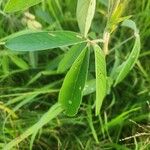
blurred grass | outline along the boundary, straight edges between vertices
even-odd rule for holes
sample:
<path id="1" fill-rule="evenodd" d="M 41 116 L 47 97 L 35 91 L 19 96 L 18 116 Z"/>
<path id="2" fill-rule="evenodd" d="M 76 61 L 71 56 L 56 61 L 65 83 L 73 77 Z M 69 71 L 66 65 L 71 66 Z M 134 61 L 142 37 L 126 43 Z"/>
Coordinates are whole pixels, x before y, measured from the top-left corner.
<path id="1" fill-rule="evenodd" d="M 81 109 L 77 116 L 73 118 L 69 118 L 62 114 L 53 120 L 39 131 L 36 136 L 33 145 L 33 149 L 40 150 L 60 149 L 79 150 L 83 149 L 87 150 L 96 149 L 101 150 L 109 149 L 124 150 L 128 149 L 143 150 L 150 150 L 150 65 L 150 61 L 149 57 L 150 53 L 150 46 L 149 42 L 150 30 L 150 23 L 149 19 L 150 7 L 150 1 L 142 0 L 141 1 L 131 0 L 125 11 L 125 14 L 132 15 L 133 20 L 135 20 L 140 31 L 142 42 L 142 51 L 138 62 L 125 80 L 114 89 L 112 89 L 111 94 L 107 96 L 102 108 L 101 115 L 97 117 L 94 116 L 93 105 L 95 98 L 95 93 L 85 96 Z M 27 22 L 21 21 L 25 17 L 23 12 L 12 14 L 5 14 L 2 10 L 6 1 L 0 1 L 0 86 L 0 150 L 7 143 L 25 131 L 29 127 L 38 121 L 41 116 L 57 101 L 57 93 L 61 85 L 64 75 L 55 72 L 62 55 L 68 50 L 68 48 L 60 49 L 56 49 L 53 51 L 37 52 L 37 63 L 36 67 L 33 67 L 29 53 L 14 53 L 9 51 L 4 48 L 2 38 L 21 30 L 28 29 Z M 68 0 L 60 1 L 62 0 L 51 0 L 31 8 L 30 7 L 29 12 L 35 15 L 37 21 L 42 25 L 42 29 L 47 30 L 65 29 L 68 30 L 79 31 L 75 17 L 76 1 Z M 125 40 L 131 36 L 131 32 L 119 26 L 117 31 L 112 36 L 110 45 L 110 49 L 114 48 L 108 59 L 108 65 L 110 70 L 114 59 L 114 50 L 117 50 L 122 60 L 131 48 L 132 44 L 132 38 L 129 42 Z M 103 0 L 99 0 L 97 6 L 97 10 L 90 34 L 91 37 L 102 37 L 103 31 L 106 24 L 106 19 L 107 3 Z M 28 138 L 13 149 L 28 150 L 31 138 Z M 93 78 L 93 66 L 94 62 L 91 55 L 91 62 L 89 80 Z M 25 64 L 22 67 L 13 61 L 16 57 Z"/>

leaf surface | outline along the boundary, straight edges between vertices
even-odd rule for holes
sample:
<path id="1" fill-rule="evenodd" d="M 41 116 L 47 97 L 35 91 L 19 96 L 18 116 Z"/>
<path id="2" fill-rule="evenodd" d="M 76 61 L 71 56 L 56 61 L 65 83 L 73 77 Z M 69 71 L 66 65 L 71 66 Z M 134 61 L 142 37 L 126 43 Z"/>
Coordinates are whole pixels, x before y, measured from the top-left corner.
<path id="1" fill-rule="evenodd" d="M 41 0 L 9 0 L 6 5 L 4 9 L 5 12 L 14 12 L 22 10 L 24 10 L 39 3 L 43 1 Z"/>
<path id="2" fill-rule="evenodd" d="M 134 32 L 135 38 L 135 42 L 132 50 L 125 62 L 124 62 L 120 65 L 118 66 L 114 72 L 113 79 L 114 77 L 115 81 L 114 86 L 115 86 L 123 80 L 134 66 L 138 59 L 140 53 L 141 45 L 139 32 L 136 26 L 135 22 L 129 19 L 127 20 L 125 20 L 122 24 L 122 26 L 125 26 L 131 28 Z"/>
<path id="3" fill-rule="evenodd" d="M 66 31 L 53 31 L 51 32 L 39 32 L 24 34 L 13 38 L 8 40 L 5 45 L 7 48 L 16 51 L 37 51 L 51 49 L 55 48 L 68 46 L 73 45 L 80 43 L 86 42 L 86 40 L 78 34 L 74 32 Z"/>
<path id="4" fill-rule="evenodd" d="M 68 49 L 68 51 L 64 56 L 62 60 L 60 62 L 58 68 L 58 72 L 65 72 L 68 68 L 69 70 L 69 68 L 77 58 L 83 49 L 85 48 L 86 44 L 84 43 L 80 43 L 82 44 L 78 44 L 71 47 L 69 51 Z"/>
<path id="5" fill-rule="evenodd" d="M 86 37 L 90 28 L 92 21 L 92 20 L 94 16 L 96 4 L 96 0 L 78 0 L 77 6 L 77 10 L 76 14 L 79 27 L 81 32 L 84 36 L 85 37 Z"/>
<path id="6" fill-rule="evenodd" d="M 85 83 L 87 76 L 89 61 L 89 50 L 86 49 L 88 48 L 85 48 L 78 57 L 75 61 L 70 69 L 67 74 L 65 78 L 61 89 L 59 95 L 59 102 L 60 102 L 62 106 L 65 111 L 65 113 L 69 116 L 73 116 L 77 113 L 82 100 L 84 85 L 85 87 Z"/>
<path id="7" fill-rule="evenodd" d="M 126 61 L 122 64 L 116 69 L 116 73 L 117 77 L 115 82 L 114 85 L 115 86 L 123 80 L 134 66 L 137 61 L 137 60 L 139 56 L 141 47 L 140 41 L 140 37 L 137 33 L 135 41 L 134 46 L 129 56 Z"/>
<path id="8" fill-rule="evenodd" d="M 95 44 L 96 45 L 93 45 L 95 56 L 95 62 L 96 78 L 96 114 L 97 116 L 100 112 L 100 111 L 102 104 L 103 101 L 105 96 L 106 96 L 107 88 L 106 90 L 107 86 L 107 78 L 106 67 L 106 63 L 105 56 L 102 50 L 99 46 Z"/>

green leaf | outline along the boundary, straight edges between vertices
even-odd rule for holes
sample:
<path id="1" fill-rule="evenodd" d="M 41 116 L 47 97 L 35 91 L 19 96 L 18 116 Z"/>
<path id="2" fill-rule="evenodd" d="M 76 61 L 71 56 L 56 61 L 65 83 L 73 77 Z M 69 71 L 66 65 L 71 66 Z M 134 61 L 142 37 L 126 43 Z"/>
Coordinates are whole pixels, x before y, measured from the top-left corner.
<path id="1" fill-rule="evenodd" d="M 41 2 L 43 1 L 41 0 L 9 0 L 6 5 L 4 9 L 5 12 L 14 12 L 27 9 L 28 8 Z"/>
<path id="2" fill-rule="evenodd" d="M 74 45 L 79 43 L 86 42 L 86 40 L 78 34 L 74 32 L 66 31 L 52 31 L 50 32 L 40 32 L 24 34 L 13 38 L 8 40 L 5 45 L 7 48 L 16 51 L 37 51 L 50 49 L 54 48 L 67 46 Z"/>
<path id="3" fill-rule="evenodd" d="M 60 90 L 59 97 L 59 101 L 62 105 L 63 109 L 64 109 L 66 114 L 69 116 L 73 116 L 77 113 L 82 100 L 84 85 L 85 87 L 85 83 L 87 76 L 89 61 L 89 50 L 86 49 L 88 48 L 85 48 L 78 57 L 75 61 L 70 69 L 67 74 L 65 78 L 61 89 Z"/>
<path id="4" fill-rule="evenodd" d="M 137 34 L 136 33 L 136 37 L 135 41 L 134 46 L 129 56 L 125 62 L 119 66 L 118 67 L 116 70 L 116 73 L 115 74 L 117 77 L 115 82 L 114 85 L 115 86 L 119 83 L 126 77 L 129 72 L 134 66 L 137 61 L 138 58 L 140 53 L 141 45 L 140 40 L 140 36 Z"/>
<path id="5" fill-rule="evenodd" d="M 92 20 L 94 16 L 96 4 L 96 0 L 78 0 L 77 8 L 77 12 L 76 12 L 78 24 L 81 32 L 84 36 L 85 37 L 86 37 L 90 28 L 92 21 Z"/>
<path id="6" fill-rule="evenodd" d="M 96 114 L 97 116 L 100 112 L 100 111 L 102 104 L 103 101 L 105 96 L 106 96 L 107 88 L 107 78 L 106 67 L 106 63 L 105 56 L 103 52 L 99 46 L 95 44 L 96 45 L 93 45 L 94 50 L 95 54 L 95 62 L 96 78 Z"/>
<path id="7" fill-rule="evenodd" d="M 134 30 L 135 33 L 138 33 L 139 32 L 135 23 L 135 22 L 129 19 L 127 19 L 123 21 L 122 26 L 125 26 L 131 28 L 133 30 Z"/>
<path id="8" fill-rule="evenodd" d="M 135 41 L 134 46 L 131 52 L 126 60 L 127 61 L 125 61 L 120 65 L 119 66 L 120 62 L 119 55 L 118 51 L 116 51 L 116 57 L 115 59 L 116 61 L 114 65 L 113 69 L 111 73 L 111 77 L 114 81 L 115 80 L 114 86 L 115 86 L 123 80 L 127 75 L 131 69 L 132 69 L 136 62 L 139 56 L 141 44 L 140 43 L 140 37 L 138 33 L 139 33 L 139 31 L 136 26 L 135 22 L 129 19 L 128 19 L 124 21 L 123 20 L 122 26 L 124 26 L 132 29 L 133 31 L 134 29 Z"/>
<path id="9" fill-rule="evenodd" d="M 26 29 L 24 30 L 23 30 L 10 34 L 12 35 L 7 35 L 7 36 L 2 38 L 1 40 L 0 38 L 0 42 L 4 42 L 12 38 L 15 38 L 16 37 L 24 34 L 38 32 L 36 30 Z"/>
<path id="10" fill-rule="evenodd" d="M 72 46 L 70 50 L 66 53 L 64 57 L 60 62 L 58 68 L 58 70 L 56 71 L 61 72 L 65 72 L 68 68 L 69 70 L 69 68 L 77 58 L 86 45 L 87 44 L 84 43 L 80 44 Z"/>

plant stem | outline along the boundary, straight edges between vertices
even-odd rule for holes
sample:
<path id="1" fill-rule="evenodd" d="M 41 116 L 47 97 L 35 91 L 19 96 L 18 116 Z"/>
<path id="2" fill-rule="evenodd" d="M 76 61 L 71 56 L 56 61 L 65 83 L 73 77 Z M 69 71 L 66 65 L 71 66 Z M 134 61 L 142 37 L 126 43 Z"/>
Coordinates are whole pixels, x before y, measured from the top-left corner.
<path id="1" fill-rule="evenodd" d="M 30 63 L 32 68 L 36 68 L 37 66 L 37 60 L 38 62 L 37 57 L 37 53 L 35 52 L 29 52 Z"/>
<path id="2" fill-rule="evenodd" d="M 103 50 L 105 55 L 108 55 L 109 53 L 109 47 L 110 33 L 107 31 L 105 31 L 103 37 L 103 43 L 104 41 Z"/>

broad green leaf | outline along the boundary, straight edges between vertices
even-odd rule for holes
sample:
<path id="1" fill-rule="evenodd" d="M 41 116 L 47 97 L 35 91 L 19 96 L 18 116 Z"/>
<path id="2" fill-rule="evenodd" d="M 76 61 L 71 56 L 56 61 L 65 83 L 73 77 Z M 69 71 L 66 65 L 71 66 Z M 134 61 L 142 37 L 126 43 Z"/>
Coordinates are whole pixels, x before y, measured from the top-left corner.
<path id="1" fill-rule="evenodd" d="M 92 20 L 94 16 L 96 4 L 96 0 L 78 0 L 77 7 L 77 12 L 76 12 L 78 24 L 81 32 L 84 36 L 85 37 L 86 37 L 90 28 L 92 21 Z"/>
<path id="2" fill-rule="evenodd" d="M 134 66 L 137 61 L 138 58 L 140 53 L 141 45 L 140 40 L 140 36 L 137 34 L 136 34 L 134 46 L 129 56 L 125 62 L 119 66 L 118 67 L 116 70 L 116 75 L 117 77 L 115 82 L 114 85 L 115 86 L 119 83 L 126 77 L 129 72 Z"/>
<path id="3" fill-rule="evenodd" d="M 46 32 L 40 32 L 24 34 L 13 38 L 8 40 L 5 45 L 7 48 L 16 51 L 37 51 L 50 49 L 59 47 L 63 47 L 73 45 L 84 42 L 86 42 L 86 40 L 78 34 L 74 32 L 66 31 L 54 31 L 48 32 L 44 31 Z"/>
<path id="4" fill-rule="evenodd" d="M 58 68 L 58 72 L 65 72 L 68 68 L 69 70 L 69 68 L 77 58 L 86 45 L 87 44 L 84 43 L 80 44 L 72 46 L 70 50 L 66 53 L 64 57 L 60 62 Z"/>
<path id="5" fill-rule="evenodd" d="M 24 29 L 26 30 L 22 30 L 14 33 L 10 35 L 6 35 L 8 36 L 2 38 L 1 40 L 0 38 L 0 42 L 4 42 L 12 38 L 15 38 L 16 37 L 24 34 L 38 32 L 36 30 Z"/>
<path id="6" fill-rule="evenodd" d="M 70 69 L 67 74 L 65 78 L 61 90 L 60 88 L 59 98 L 59 102 L 60 102 L 62 106 L 65 111 L 65 113 L 69 116 L 73 116 L 77 113 L 82 100 L 84 85 L 85 87 L 85 83 L 87 76 L 89 61 L 89 50 L 86 49 L 88 48 L 85 48 L 78 57 L 75 61 Z"/>
<path id="7" fill-rule="evenodd" d="M 97 116 L 100 112 L 100 111 L 102 104 L 103 101 L 105 96 L 106 96 L 107 88 L 107 78 L 106 67 L 106 63 L 105 56 L 103 52 L 99 46 L 95 44 L 96 45 L 93 45 L 94 50 L 95 54 L 95 62 L 96 78 L 96 114 Z"/>
<path id="8" fill-rule="evenodd" d="M 14 12 L 27 9 L 28 8 L 41 2 L 43 1 L 41 0 L 9 0 L 4 9 L 5 12 Z"/>

